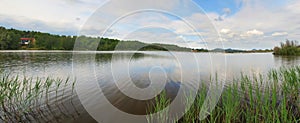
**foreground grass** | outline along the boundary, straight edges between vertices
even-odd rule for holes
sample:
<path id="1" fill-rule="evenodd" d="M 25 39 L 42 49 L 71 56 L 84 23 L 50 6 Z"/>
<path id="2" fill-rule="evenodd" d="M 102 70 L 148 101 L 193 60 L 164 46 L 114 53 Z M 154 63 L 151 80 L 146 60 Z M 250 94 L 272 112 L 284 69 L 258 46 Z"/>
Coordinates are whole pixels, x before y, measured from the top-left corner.
<path id="1" fill-rule="evenodd" d="M 196 123 L 201 122 L 205 123 L 224 122 L 244 122 L 248 123 L 259 122 L 263 123 L 276 122 L 291 123 L 300 122 L 300 67 L 294 67 L 290 68 L 282 68 L 278 70 L 272 70 L 266 75 L 242 75 L 237 79 L 233 80 L 226 88 L 223 92 L 221 97 L 217 105 L 207 118 L 203 120 L 199 120 L 198 117 L 207 94 L 207 88 L 200 89 L 194 101 L 191 96 L 187 94 L 185 97 L 185 101 L 193 101 L 193 105 L 189 108 L 183 117 L 177 122 L 184 123 Z M 74 83 L 67 79 L 53 79 L 49 78 L 43 79 L 38 78 L 12 77 L 6 74 L 0 74 L 0 122 L 13 122 L 32 121 L 29 119 L 38 119 L 49 114 L 42 112 L 41 105 L 45 105 L 58 103 L 59 98 L 64 98 L 66 87 L 71 85 L 73 93 Z M 149 106 L 149 113 L 161 111 L 172 102 L 166 95 L 166 93 L 162 93 L 162 95 L 155 98 L 154 104 Z M 167 108 L 155 121 L 152 118 L 150 114 L 147 120 L 150 122 L 154 121 L 165 122 L 169 121 L 167 115 L 169 111 Z"/>
<path id="2" fill-rule="evenodd" d="M 221 97 L 217 105 L 207 118 L 203 120 L 199 120 L 198 117 L 203 103 L 206 97 L 207 92 L 207 88 L 203 88 L 199 91 L 193 104 L 187 111 L 183 117 L 177 122 L 188 123 L 215 123 L 213 122 L 224 123 L 238 122 L 247 123 L 254 123 L 258 122 L 263 123 L 279 122 L 286 123 L 293 123 L 300 122 L 300 67 L 293 67 L 291 68 L 282 68 L 278 70 L 272 70 L 266 75 L 253 75 L 251 76 L 242 74 L 238 79 L 233 80 L 232 84 L 229 84 L 223 92 Z M 156 98 L 155 102 L 148 108 L 152 107 L 149 113 L 159 111 L 165 108 L 171 101 L 167 98 L 165 98 L 166 94 L 164 92 L 160 97 Z M 168 121 L 168 113 L 164 113 L 167 115 L 157 117 L 159 121 Z M 153 115 L 149 115 L 148 120 L 149 122 L 153 121 L 152 116 Z M 186 100 L 189 101 L 190 96 L 185 96 Z"/>
<path id="3" fill-rule="evenodd" d="M 65 90 L 68 86 L 72 86 L 72 95 L 75 82 L 71 83 L 68 77 L 66 80 L 60 79 L 54 79 L 48 78 L 44 79 L 38 78 L 29 78 L 23 77 L 21 78 L 17 76 L 13 77 L 6 74 L 0 72 L 0 78 L 1 76 L 0 85 L 0 122 L 28 122 L 32 119 L 37 119 L 42 117 L 42 116 L 46 112 L 42 112 L 45 108 L 50 107 L 49 105 L 57 103 L 60 99 L 64 98 Z"/>

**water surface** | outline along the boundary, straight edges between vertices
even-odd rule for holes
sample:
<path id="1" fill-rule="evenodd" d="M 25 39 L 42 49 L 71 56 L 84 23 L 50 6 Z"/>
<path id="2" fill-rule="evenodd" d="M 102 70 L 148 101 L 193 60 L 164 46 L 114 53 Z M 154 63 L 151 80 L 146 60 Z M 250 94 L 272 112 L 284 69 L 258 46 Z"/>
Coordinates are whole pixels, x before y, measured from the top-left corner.
<path id="1" fill-rule="evenodd" d="M 146 114 L 146 107 L 153 99 L 157 95 L 156 91 L 160 89 L 166 90 L 168 94 L 171 98 L 176 96 L 181 87 L 196 89 L 204 83 L 209 84 L 211 75 L 217 74 L 221 77 L 220 79 L 230 82 L 234 77 L 238 77 L 241 73 L 252 74 L 265 74 L 271 69 L 276 69 L 285 66 L 290 66 L 299 65 L 300 61 L 300 57 L 293 57 L 275 56 L 270 53 L 225 54 L 223 53 L 201 53 L 179 52 L 88 52 L 48 51 L 0 51 L 0 68 L 6 73 L 10 73 L 11 76 L 19 76 L 44 78 L 48 77 L 57 78 L 65 78 L 69 77 L 73 79 L 77 79 L 78 88 L 77 92 L 81 92 L 80 97 L 70 98 L 65 98 L 63 102 L 70 102 L 67 100 L 74 100 L 74 102 L 65 104 L 66 109 L 52 111 L 55 112 L 60 112 L 65 115 L 58 120 L 55 115 L 47 119 L 48 121 L 65 122 L 96 122 L 84 109 L 90 107 L 82 104 L 91 104 L 90 108 L 97 104 L 96 99 L 99 89 L 101 94 L 105 95 L 108 101 L 119 110 L 130 114 L 141 115 Z M 118 117 L 108 113 L 105 117 L 111 117 L 112 120 Z M 150 86 L 154 91 L 140 91 L 146 89 Z M 59 105 L 52 109 L 60 109 Z M 101 111 L 101 102 L 98 106 Z M 97 84 L 96 88 L 93 83 Z"/>

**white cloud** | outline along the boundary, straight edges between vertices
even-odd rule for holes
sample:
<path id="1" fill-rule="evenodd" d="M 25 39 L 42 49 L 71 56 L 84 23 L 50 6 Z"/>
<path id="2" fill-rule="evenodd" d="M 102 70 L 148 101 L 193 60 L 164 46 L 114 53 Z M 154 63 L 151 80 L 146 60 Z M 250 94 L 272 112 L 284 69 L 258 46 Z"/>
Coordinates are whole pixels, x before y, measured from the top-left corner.
<path id="1" fill-rule="evenodd" d="M 221 29 L 220 33 L 221 32 L 223 34 L 227 34 L 232 30 L 228 29 Z"/>
<path id="2" fill-rule="evenodd" d="M 237 0 L 243 3 L 243 5 L 240 10 L 235 13 L 222 19 L 224 21 L 216 21 L 215 23 L 218 28 L 222 31 L 222 29 L 230 29 L 230 32 L 226 32 L 229 34 L 223 34 L 221 33 L 223 37 L 233 42 L 226 44 L 229 47 L 234 47 L 248 48 L 258 46 L 262 46 L 265 48 L 271 48 L 283 41 L 287 38 L 293 40 L 300 40 L 300 20 L 295 18 L 300 14 L 300 1 L 296 0 L 282 1 L 278 0 L 270 1 L 272 0 L 261 1 L 255 0 L 251 1 L 247 0 Z M 273 6 L 268 6 L 271 2 Z"/>
<path id="3" fill-rule="evenodd" d="M 255 36 L 259 36 L 264 35 L 264 32 L 256 30 L 257 29 L 252 29 L 254 30 L 250 30 L 245 33 L 241 34 L 242 37 L 248 37 Z"/>
<path id="4" fill-rule="evenodd" d="M 9 25 L 14 28 L 22 27 L 31 30 L 35 30 L 47 32 L 56 32 L 60 33 L 69 32 L 77 32 L 80 28 L 92 14 L 96 14 L 97 17 L 90 19 L 82 29 L 84 33 L 92 35 L 98 35 L 106 29 L 106 24 L 112 23 L 117 17 L 122 16 L 127 12 L 137 8 L 144 8 L 155 9 L 162 8 L 171 13 L 175 13 L 180 17 L 184 17 L 192 27 L 183 21 L 175 17 L 167 16 L 161 13 L 152 14 L 148 14 L 140 12 L 119 22 L 110 29 L 108 36 L 115 38 L 121 38 L 127 35 L 132 35 L 127 38 L 144 39 L 150 41 L 149 39 L 171 42 L 173 41 L 178 43 L 182 39 L 198 42 L 202 42 L 202 39 L 194 38 L 200 34 L 205 41 L 211 46 L 219 47 L 218 42 L 220 38 L 216 30 L 219 31 L 223 41 L 227 41 L 225 46 L 232 47 L 251 48 L 262 44 L 264 47 L 271 48 L 287 38 L 293 40 L 300 40 L 300 20 L 296 18 L 300 15 L 300 0 L 291 0 L 287 1 L 277 0 L 272 1 L 268 0 L 263 1 L 259 0 L 236 0 L 239 11 L 232 10 L 228 8 L 215 8 L 223 11 L 220 13 L 211 12 L 205 13 L 201 12 L 201 9 L 194 7 L 189 7 L 190 5 L 187 1 L 177 0 L 160 0 L 150 1 L 132 0 L 134 4 L 125 0 L 112 0 L 109 4 L 115 7 L 105 7 L 101 9 L 101 13 L 92 13 L 107 0 L 42 0 L 28 0 L 24 1 L 10 0 L 2 0 L 0 6 L 0 25 Z M 148 32 L 140 32 L 137 34 L 129 34 L 140 27 L 142 28 L 146 26 L 153 26 L 168 29 L 169 33 L 155 34 Z M 200 43 L 189 43 L 195 46 Z M 279 4 L 275 1 L 284 2 Z M 271 3 L 275 5 L 268 6 Z"/>
<path id="5" fill-rule="evenodd" d="M 0 24 L 7 24 L 14 28 L 19 28 L 32 30 L 36 30 L 53 33 L 54 32 L 58 33 L 69 32 L 76 32 L 80 27 L 93 12 L 96 8 L 104 2 L 104 0 L 96 1 L 89 0 L 85 1 L 75 0 L 28 0 L 24 1 L 12 0 L 1 0 L 0 9 Z"/>
<path id="6" fill-rule="evenodd" d="M 289 34 L 286 32 L 275 32 L 271 35 L 274 36 L 285 36 Z"/>

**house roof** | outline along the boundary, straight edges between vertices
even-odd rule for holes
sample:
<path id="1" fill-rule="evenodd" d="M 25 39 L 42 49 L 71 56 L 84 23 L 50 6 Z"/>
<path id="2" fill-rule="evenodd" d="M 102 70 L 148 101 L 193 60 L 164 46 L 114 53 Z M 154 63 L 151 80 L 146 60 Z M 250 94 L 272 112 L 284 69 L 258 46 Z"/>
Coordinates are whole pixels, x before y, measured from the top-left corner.
<path id="1" fill-rule="evenodd" d="M 33 40 L 35 38 L 19 38 L 22 40 Z"/>

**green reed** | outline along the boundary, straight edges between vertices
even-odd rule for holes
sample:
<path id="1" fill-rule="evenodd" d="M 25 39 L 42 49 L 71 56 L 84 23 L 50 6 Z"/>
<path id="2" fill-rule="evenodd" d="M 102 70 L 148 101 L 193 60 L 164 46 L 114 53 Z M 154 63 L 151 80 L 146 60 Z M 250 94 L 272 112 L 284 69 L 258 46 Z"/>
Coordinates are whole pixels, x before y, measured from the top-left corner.
<path id="1" fill-rule="evenodd" d="M 167 96 L 167 95 L 166 91 L 163 91 L 160 95 L 156 96 L 154 100 L 154 103 L 152 103 L 148 106 L 150 107 L 154 107 L 153 108 L 149 108 L 148 112 L 150 113 L 147 118 L 147 121 L 150 122 L 168 122 L 169 117 L 165 117 L 168 116 L 169 110 L 167 107 L 170 103 L 171 101 Z M 162 110 L 163 110 L 165 110 L 161 113 L 155 114 L 153 114 L 158 112 Z"/>
<path id="2" fill-rule="evenodd" d="M 57 102 L 58 94 L 58 89 L 66 89 L 67 86 L 71 84 L 74 85 L 75 82 L 71 83 L 70 82 L 68 77 L 66 80 L 58 79 L 53 79 L 49 78 L 49 77 L 45 79 L 29 77 L 28 79 L 25 75 L 22 79 L 18 76 L 13 77 L 6 73 L 0 72 L 0 78 L 1 76 L 0 85 L 0 105 L 1 103 L 0 110 L 0 122 L 20 122 L 36 116 L 32 115 L 38 111 L 40 105 L 42 105 L 44 101 L 49 105 L 49 97 L 50 99 L 49 92 L 55 92 L 56 103 Z M 64 87 L 61 86 L 62 82 L 64 82 Z"/>
<path id="3" fill-rule="evenodd" d="M 241 74 L 241 76 L 231 81 L 230 84 L 227 84 L 224 90 L 218 103 L 212 112 L 210 112 L 210 115 L 203 120 L 199 120 L 198 114 L 200 113 L 201 107 L 205 99 L 207 92 L 207 88 L 201 88 L 198 93 L 193 103 L 194 103 L 187 111 L 183 117 L 177 122 L 184 123 L 210 123 L 214 122 L 229 123 L 236 123 L 234 122 L 243 123 L 261 123 L 278 122 L 291 123 L 300 122 L 300 66 L 296 66 L 288 68 L 283 67 L 279 69 L 270 70 L 266 75 L 258 74 L 260 75 L 247 75 Z M 162 98 L 162 100 L 157 100 L 153 103 L 162 104 L 167 104 L 168 98 Z M 153 105 L 156 112 L 163 107 L 161 105 Z M 184 97 L 187 101 L 191 101 L 192 96 L 187 95 Z M 164 119 L 163 117 L 160 119 Z"/>

